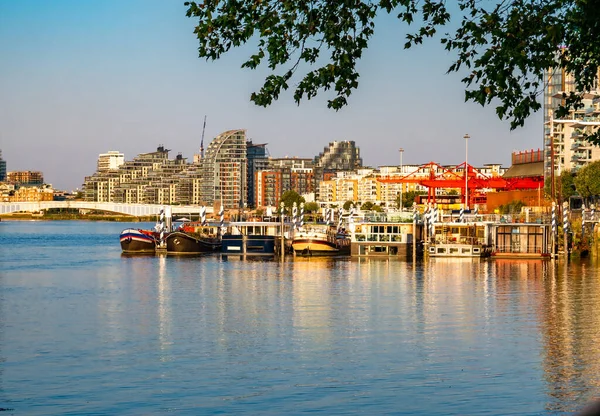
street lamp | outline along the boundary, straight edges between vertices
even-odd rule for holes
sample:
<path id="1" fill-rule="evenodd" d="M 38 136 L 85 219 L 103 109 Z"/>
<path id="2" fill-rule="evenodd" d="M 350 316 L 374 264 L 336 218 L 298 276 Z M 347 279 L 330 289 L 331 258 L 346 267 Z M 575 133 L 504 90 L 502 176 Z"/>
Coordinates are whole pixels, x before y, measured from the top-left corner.
<path id="1" fill-rule="evenodd" d="M 403 211 L 403 183 L 401 180 L 400 185 L 400 210 Z M 401 178 L 403 173 L 403 171 L 402 173 L 403 167 L 402 157 L 403 155 L 404 149 L 402 148 L 399 149 L 400 155 L 400 172 Z"/>
<path id="2" fill-rule="evenodd" d="M 469 210 L 468 203 L 469 203 L 468 196 L 468 139 L 470 138 L 469 134 L 465 134 L 464 136 L 465 142 L 465 193 L 465 210 Z"/>

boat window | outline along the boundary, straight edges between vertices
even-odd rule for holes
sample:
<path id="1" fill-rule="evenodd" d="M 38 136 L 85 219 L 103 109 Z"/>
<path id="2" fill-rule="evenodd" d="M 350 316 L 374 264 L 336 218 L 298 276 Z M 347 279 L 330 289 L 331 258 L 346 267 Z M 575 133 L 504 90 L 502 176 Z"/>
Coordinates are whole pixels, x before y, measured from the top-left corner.
<path id="1" fill-rule="evenodd" d="M 462 250 L 461 250 L 463 254 L 467 254 L 471 252 L 470 248 L 462 248 Z"/>
<path id="2" fill-rule="evenodd" d="M 449 253 L 452 254 L 456 254 L 460 251 L 458 250 L 460 249 L 452 247 L 449 249 Z"/>
<path id="3" fill-rule="evenodd" d="M 438 248 L 437 251 L 438 254 L 445 254 L 446 252 L 446 248 Z"/>

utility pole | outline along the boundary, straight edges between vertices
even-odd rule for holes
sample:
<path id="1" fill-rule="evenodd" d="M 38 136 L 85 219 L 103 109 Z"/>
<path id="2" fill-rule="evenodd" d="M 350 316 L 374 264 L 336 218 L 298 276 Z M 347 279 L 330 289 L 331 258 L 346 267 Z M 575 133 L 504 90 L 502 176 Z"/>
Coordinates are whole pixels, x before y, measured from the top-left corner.
<path id="1" fill-rule="evenodd" d="M 400 211 L 403 211 L 404 208 L 403 203 L 403 187 L 404 185 L 402 181 L 400 183 Z M 401 148 L 399 149 L 400 155 L 400 172 L 401 178 L 403 175 L 403 154 L 404 150 L 405 149 Z"/>
<path id="2" fill-rule="evenodd" d="M 469 206 L 468 191 L 468 139 L 470 138 L 469 134 L 465 134 L 464 136 L 465 142 L 465 206 L 465 210 L 469 209 L 468 204 Z"/>

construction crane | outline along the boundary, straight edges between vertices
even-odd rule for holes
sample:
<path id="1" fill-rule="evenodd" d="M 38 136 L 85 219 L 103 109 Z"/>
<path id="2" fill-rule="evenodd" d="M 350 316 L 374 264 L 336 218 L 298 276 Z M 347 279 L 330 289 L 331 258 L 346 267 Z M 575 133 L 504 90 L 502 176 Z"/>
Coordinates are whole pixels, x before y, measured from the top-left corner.
<path id="1" fill-rule="evenodd" d="M 382 183 L 412 183 L 428 188 L 427 202 L 436 203 L 436 189 L 460 189 L 464 199 L 465 187 L 473 191 L 469 196 L 469 201 L 465 201 L 468 207 L 476 198 L 479 203 L 485 199 L 483 190 L 505 191 L 512 190 L 537 189 L 543 185 L 543 176 L 506 178 L 484 174 L 469 164 L 463 163 L 450 168 L 434 162 L 430 162 L 420 166 L 412 172 L 406 175 L 382 177 L 376 179 Z M 465 170 L 467 175 L 467 180 L 465 180 Z"/>

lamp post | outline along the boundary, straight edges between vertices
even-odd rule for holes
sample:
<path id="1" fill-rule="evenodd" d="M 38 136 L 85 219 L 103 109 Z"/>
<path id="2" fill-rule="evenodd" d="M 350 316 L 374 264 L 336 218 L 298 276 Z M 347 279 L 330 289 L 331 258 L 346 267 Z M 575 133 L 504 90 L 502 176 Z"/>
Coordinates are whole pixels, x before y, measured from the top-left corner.
<path id="1" fill-rule="evenodd" d="M 400 210 L 403 211 L 403 182 L 400 182 Z M 402 177 L 403 173 L 403 164 L 402 160 L 404 149 L 402 148 L 399 149 L 400 155 L 400 174 Z"/>
<path id="2" fill-rule="evenodd" d="M 468 203 L 469 205 L 468 194 L 468 139 L 470 138 L 469 134 L 465 134 L 464 136 L 465 142 L 465 204 L 465 210 L 469 210 Z"/>

